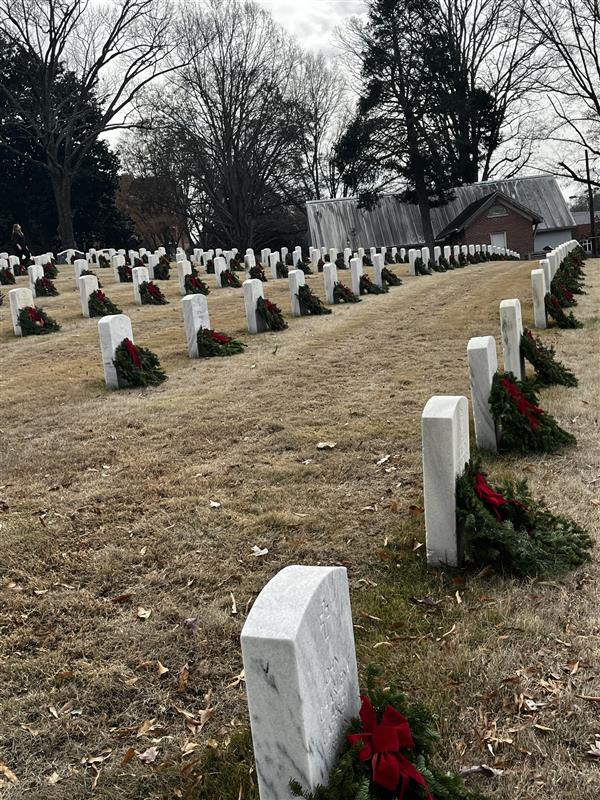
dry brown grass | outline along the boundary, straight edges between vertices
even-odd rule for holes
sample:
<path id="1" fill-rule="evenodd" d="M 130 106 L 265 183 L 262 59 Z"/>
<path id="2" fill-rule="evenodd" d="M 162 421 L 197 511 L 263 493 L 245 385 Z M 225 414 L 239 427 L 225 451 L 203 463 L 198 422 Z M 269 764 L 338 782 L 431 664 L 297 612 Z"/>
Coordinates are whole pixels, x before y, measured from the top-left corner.
<path id="1" fill-rule="evenodd" d="M 407 279 L 402 287 L 323 317 L 291 320 L 287 332 L 245 337 L 241 291 L 214 291 L 209 298 L 213 326 L 248 340 L 248 351 L 236 358 L 193 362 L 187 358 L 175 280 L 165 285 L 171 307 L 133 307 L 131 285 L 113 285 L 110 271 L 97 270 L 107 294 L 131 316 L 136 341 L 158 352 L 170 380 L 157 390 L 109 393 L 104 389 L 95 321 L 81 319 L 70 267 L 62 268 L 57 284 L 63 293 L 40 304 L 64 326 L 59 334 L 15 340 L 5 310 L 1 311 L 3 452 L 2 575 L 0 758 L 17 774 L 19 784 L 0 783 L 0 796 L 74 800 L 89 796 L 108 798 L 238 797 L 253 798 L 251 774 L 242 782 L 225 745 L 232 733 L 247 727 L 243 685 L 229 686 L 240 671 L 239 633 L 249 604 L 270 576 L 288 563 L 345 564 L 350 573 L 360 668 L 372 661 L 440 714 L 440 758 L 451 767 L 492 762 L 506 771 L 499 779 L 481 784 L 497 800 L 593 800 L 600 794 L 600 767 L 584 755 L 598 733 L 598 703 L 578 696 L 600 696 L 598 560 L 561 581 L 471 580 L 463 585 L 441 574 L 428 574 L 412 542 L 423 538 L 421 506 L 420 412 L 432 393 L 467 393 L 466 342 L 471 335 L 497 334 L 500 299 L 520 296 L 526 322 L 532 318 L 528 264 L 486 264 L 428 278 Z M 575 312 L 588 323 L 583 331 L 547 331 L 561 358 L 579 374 L 579 388 L 544 390 L 543 403 L 578 439 L 578 447 L 553 456 L 500 460 L 491 470 L 526 470 L 534 490 L 556 509 L 564 509 L 599 536 L 600 467 L 598 391 L 600 265 L 588 263 L 588 290 Z M 207 742 L 225 752 L 223 790 L 209 790 L 211 777 L 198 766 Z M 203 730 L 192 734 L 180 712 L 209 708 L 216 709 Z M 154 765 L 122 760 L 132 746 L 140 753 L 153 744 L 160 751 Z M 286 281 L 268 282 L 267 296 L 289 309 Z M 190 677 L 185 692 L 177 692 L 178 674 L 187 663 Z M 428 595 L 440 603 L 432 610 L 413 601 Z M 321 439 L 338 442 L 333 451 L 317 451 Z M 268 556 L 254 558 L 252 545 L 269 548 Z M 137 617 L 138 607 L 152 611 L 148 620 Z M 380 468 L 374 462 L 388 453 L 392 458 Z M 523 700 L 542 704 L 526 712 Z M 107 755 L 93 766 L 81 760 Z M 149 733 L 138 726 L 155 719 Z M 308 282 L 320 292 L 320 276 Z M 157 661 L 170 670 L 160 677 Z"/>

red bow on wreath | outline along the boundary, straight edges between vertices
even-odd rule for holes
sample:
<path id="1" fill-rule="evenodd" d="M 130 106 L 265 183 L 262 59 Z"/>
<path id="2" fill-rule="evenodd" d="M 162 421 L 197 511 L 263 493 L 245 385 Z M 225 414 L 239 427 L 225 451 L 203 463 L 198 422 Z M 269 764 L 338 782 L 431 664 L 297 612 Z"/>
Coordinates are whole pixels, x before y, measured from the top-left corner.
<path id="1" fill-rule="evenodd" d="M 138 350 L 137 348 L 129 338 L 125 338 L 123 341 L 128 354 L 133 364 L 136 369 L 140 370 L 142 369 L 142 365 Z"/>
<path id="2" fill-rule="evenodd" d="M 359 715 L 365 732 L 346 736 L 350 745 L 363 744 L 356 757 L 361 761 L 371 761 L 372 779 L 374 783 L 392 792 L 399 790 L 398 798 L 401 800 L 405 797 L 411 778 L 425 789 L 427 800 L 432 800 L 427 784 L 423 776 L 401 751 L 401 749 L 414 749 L 414 743 L 407 719 L 389 704 L 386 708 L 379 724 L 371 701 L 363 696 Z"/>
<path id="3" fill-rule="evenodd" d="M 96 298 L 100 303 L 104 304 L 106 301 L 106 297 L 102 290 L 97 289 L 95 293 Z"/>
<path id="4" fill-rule="evenodd" d="M 34 323 L 40 327 L 44 327 L 44 321 L 38 311 L 33 307 L 28 307 L 27 312 L 30 320 Z"/>
<path id="5" fill-rule="evenodd" d="M 539 418 L 544 414 L 543 410 L 529 402 L 516 385 L 506 378 L 502 378 L 500 382 L 507 392 L 515 404 L 519 413 L 526 418 L 531 428 L 534 433 L 539 428 L 540 422 Z"/>
<path id="6" fill-rule="evenodd" d="M 208 334 L 212 340 L 221 345 L 228 345 L 231 341 L 231 337 L 220 333 L 213 330 L 209 330 Z"/>

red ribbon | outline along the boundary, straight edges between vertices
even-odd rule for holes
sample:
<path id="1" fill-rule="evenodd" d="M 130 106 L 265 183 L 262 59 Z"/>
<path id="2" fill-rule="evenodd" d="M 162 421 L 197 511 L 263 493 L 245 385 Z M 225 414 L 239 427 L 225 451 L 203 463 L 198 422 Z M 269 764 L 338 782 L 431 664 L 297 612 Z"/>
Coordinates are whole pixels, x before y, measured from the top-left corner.
<path id="1" fill-rule="evenodd" d="M 542 409 L 530 403 L 516 385 L 506 378 L 502 378 L 500 382 L 507 392 L 515 404 L 519 413 L 526 418 L 533 432 L 536 432 L 540 425 L 540 418 L 544 413 Z"/>
<path id="2" fill-rule="evenodd" d="M 161 299 L 161 294 L 160 290 L 154 283 L 150 281 L 147 285 L 147 288 L 151 296 L 155 298 L 156 299 Z"/>
<path id="3" fill-rule="evenodd" d="M 223 345 L 229 344 L 232 340 L 229 336 L 222 334 L 213 330 L 207 330 L 206 332 L 209 337 L 218 344 Z"/>
<path id="4" fill-rule="evenodd" d="M 106 297 L 104 293 L 100 290 L 99 289 L 95 291 L 95 296 L 98 301 L 103 304 L 106 302 Z"/>
<path id="5" fill-rule="evenodd" d="M 347 735 L 347 741 L 353 746 L 361 743 L 362 747 L 356 757 L 363 762 L 371 760 L 373 782 L 391 792 L 399 791 L 398 797 L 403 800 L 412 779 L 425 789 L 427 800 L 433 800 L 424 777 L 400 750 L 414 748 L 414 743 L 407 719 L 389 704 L 383 712 L 381 723 L 378 723 L 375 711 L 370 700 L 363 696 L 359 715 L 365 732 Z"/>
<path id="6" fill-rule="evenodd" d="M 32 307 L 27 307 L 27 313 L 30 320 L 42 328 L 44 325 L 44 321 L 39 313 L 36 308 Z"/>
<path id="7" fill-rule="evenodd" d="M 140 370 L 142 369 L 142 365 L 137 347 L 133 343 L 129 338 L 124 338 L 123 343 L 133 364 L 136 369 Z"/>
<path id="8" fill-rule="evenodd" d="M 551 301 L 553 306 L 558 309 L 559 307 L 560 309 L 560 304 L 557 298 L 553 295 L 552 294 Z"/>

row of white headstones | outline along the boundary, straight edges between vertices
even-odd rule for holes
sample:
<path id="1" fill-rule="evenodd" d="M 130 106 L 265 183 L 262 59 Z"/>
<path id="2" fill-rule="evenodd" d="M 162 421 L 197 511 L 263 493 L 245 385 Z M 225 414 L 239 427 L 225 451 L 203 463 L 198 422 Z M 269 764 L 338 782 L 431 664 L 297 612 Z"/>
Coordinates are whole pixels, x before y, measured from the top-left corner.
<path id="1" fill-rule="evenodd" d="M 326 785 L 343 743 L 344 734 L 359 708 L 359 687 L 347 573 L 342 567 L 289 566 L 280 571 L 262 590 L 249 613 L 241 635 L 241 643 L 255 758 L 261 800 L 289 800 L 289 782 L 292 778 L 311 791 L 319 784 Z M 468 402 L 465 396 L 433 396 L 422 412 L 422 441 L 427 558 L 429 565 L 459 565 L 461 555 L 456 519 L 455 483 L 470 458 Z M 488 403 L 493 375 L 497 369 L 494 337 L 475 337 L 468 342 L 469 368 L 477 447 L 496 452 L 497 438 Z M 519 378 L 523 375 L 520 348 L 522 325 L 519 299 L 503 300 L 500 306 L 504 366 Z M 565 256 L 578 244 L 572 241 L 558 247 L 547 259 L 552 277 Z"/>

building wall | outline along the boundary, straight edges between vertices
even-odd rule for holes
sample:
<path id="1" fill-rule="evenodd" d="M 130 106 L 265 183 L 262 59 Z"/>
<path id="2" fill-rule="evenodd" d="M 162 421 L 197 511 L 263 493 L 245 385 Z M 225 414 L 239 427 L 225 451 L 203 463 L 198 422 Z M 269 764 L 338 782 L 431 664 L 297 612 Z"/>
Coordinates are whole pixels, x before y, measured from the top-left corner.
<path id="1" fill-rule="evenodd" d="M 504 207 L 506 213 L 501 216 L 490 216 L 485 212 L 471 223 L 469 227 L 464 230 L 461 243 L 468 244 L 491 244 L 491 233 L 497 233 L 506 232 L 507 248 L 516 251 L 525 256 L 534 251 L 534 235 L 532 222 L 512 209 Z"/>
<path id="2" fill-rule="evenodd" d="M 541 252 L 546 248 L 553 249 L 560 244 L 567 242 L 573 238 L 573 229 L 568 229 L 553 231 L 540 231 L 535 234 L 535 252 Z"/>

